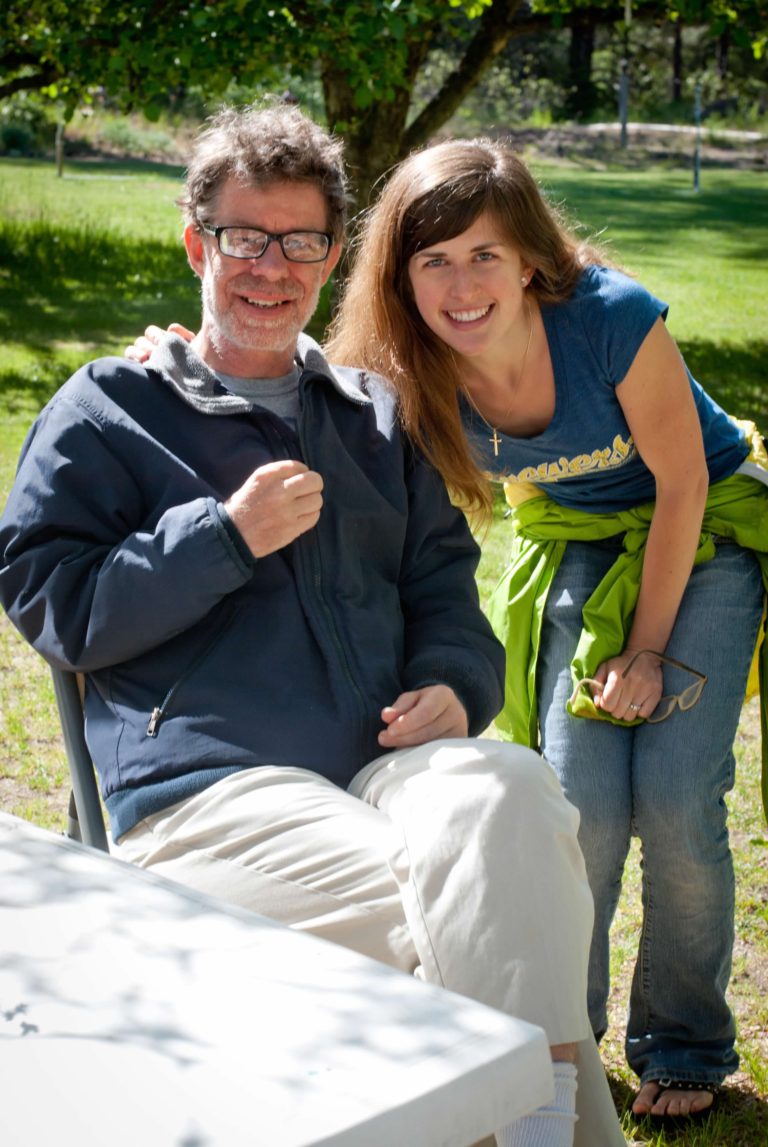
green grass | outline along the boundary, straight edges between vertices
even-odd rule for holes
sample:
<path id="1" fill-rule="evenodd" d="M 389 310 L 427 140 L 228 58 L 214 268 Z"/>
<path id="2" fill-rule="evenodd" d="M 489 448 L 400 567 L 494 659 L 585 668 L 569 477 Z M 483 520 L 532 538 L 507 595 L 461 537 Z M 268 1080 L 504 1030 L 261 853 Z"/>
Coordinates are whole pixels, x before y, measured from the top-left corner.
<path id="1" fill-rule="evenodd" d="M 0 505 L 4 501 L 23 436 L 39 407 L 84 359 L 120 351 L 150 322 L 196 324 L 199 308 L 197 283 L 187 266 L 180 241 L 181 226 L 174 200 L 180 190 L 180 170 L 146 163 L 69 163 L 62 180 L 43 162 L 0 159 L 0 419 Z M 764 176 L 749 172 L 704 171 L 699 195 L 690 191 L 690 174 L 665 167 L 626 170 L 537 162 L 535 168 L 556 199 L 564 199 L 589 233 L 603 231 L 617 258 L 671 306 L 669 325 L 697 377 L 733 414 L 752 417 L 768 433 L 766 302 L 768 298 L 768 192 Z M 699 1131 L 658 1133 L 624 1115 L 628 1142 L 659 1147 L 757 1147 L 768 1142 L 768 844 L 759 805 L 757 718 L 753 703 L 745 707 L 737 745 L 738 783 L 730 801 L 733 845 L 738 875 L 737 940 L 731 998 L 738 1021 L 742 1066 L 717 1115 Z M 21 642 L 4 616 L 0 618 L 0 807 L 58 831 L 65 825 L 66 773 L 49 674 L 41 660 Z M 624 1066 L 621 1045 L 622 1017 L 628 990 L 628 970 L 639 930 L 638 855 L 634 851 L 613 935 L 614 985 L 611 1026 L 602 1049 L 620 1111 L 629 1104 L 636 1082 Z M 500 503 L 486 542 L 478 580 L 485 599 L 504 567 L 507 538 Z"/>
<path id="2" fill-rule="evenodd" d="M 196 282 L 181 253 L 179 213 L 173 202 L 181 187 L 179 169 L 157 169 L 152 165 L 109 164 L 80 164 L 60 180 L 49 165 L 27 160 L 0 161 L 0 319 L 3 353 L 0 369 L 0 401 L 16 453 L 20 436 L 38 408 L 84 360 L 123 349 L 152 317 L 164 325 L 174 317 L 194 323 L 198 311 Z"/>

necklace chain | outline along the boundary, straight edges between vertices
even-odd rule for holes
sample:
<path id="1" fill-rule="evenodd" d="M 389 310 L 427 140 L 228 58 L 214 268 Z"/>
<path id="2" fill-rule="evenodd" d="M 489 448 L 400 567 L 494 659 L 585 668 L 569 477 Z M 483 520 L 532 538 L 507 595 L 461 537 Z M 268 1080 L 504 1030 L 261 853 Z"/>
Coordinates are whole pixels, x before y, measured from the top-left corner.
<path id="1" fill-rule="evenodd" d="M 499 447 L 502 442 L 497 426 L 492 425 L 489 421 L 481 412 L 472 398 L 466 386 L 462 383 L 462 390 L 469 403 L 488 428 L 493 432 L 489 440 L 493 448 L 495 458 L 499 456 Z M 525 301 L 528 320 L 528 337 L 515 389 L 519 387 L 523 380 L 533 333 L 533 318 L 530 303 L 526 297 Z M 500 421 L 499 426 L 506 421 L 514 404 L 514 399 Z"/>

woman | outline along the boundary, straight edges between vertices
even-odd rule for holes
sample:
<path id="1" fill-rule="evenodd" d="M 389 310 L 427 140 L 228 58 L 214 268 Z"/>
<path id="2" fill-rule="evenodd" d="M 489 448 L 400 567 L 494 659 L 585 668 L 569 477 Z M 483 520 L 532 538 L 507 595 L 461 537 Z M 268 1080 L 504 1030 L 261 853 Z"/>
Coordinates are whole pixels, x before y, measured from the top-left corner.
<path id="1" fill-rule="evenodd" d="M 481 140 L 444 142 L 410 157 L 396 170 L 363 225 L 353 270 L 327 349 L 331 361 L 365 366 L 390 378 L 401 394 L 404 423 L 467 510 L 488 517 L 492 498 L 488 477 L 506 484 L 513 560 L 493 599 L 492 617 L 508 648 L 507 704 L 498 723 L 505 735 L 539 745 L 581 814 L 580 838 L 597 907 L 588 985 L 590 1018 L 598 1039 L 605 1032 L 609 977 L 609 932 L 632 834 L 643 842 L 643 922 L 625 1039 L 628 1061 L 642 1081 L 632 1111 L 657 1117 L 696 1115 L 710 1109 L 719 1083 L 738 1066 L 733 1019 L 725 999 L 733 940 L 733 876 L 723 795 L 733 786 L 733 745 L 768 582 L 768 492 L 759 480 L 762 442 L 751 438 L 715 404 L 692 378 L 663 322 L 668 308 L 570 233 L 520 160 L 502 143 Z"/>

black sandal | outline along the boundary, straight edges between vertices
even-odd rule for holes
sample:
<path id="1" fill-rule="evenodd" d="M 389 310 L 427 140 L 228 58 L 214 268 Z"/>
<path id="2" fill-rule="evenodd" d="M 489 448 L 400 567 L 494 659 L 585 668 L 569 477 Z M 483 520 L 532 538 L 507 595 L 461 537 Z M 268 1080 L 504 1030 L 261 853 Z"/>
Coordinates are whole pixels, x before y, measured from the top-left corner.
<path id="1" fill-rule="evenodd" d="M 706 1108 L 686 1114 L 670 1115 L 671 1114 L 658 1115 L 648 1112 L 643 1115 L 636 1115 L 637 1119 L 648 1118 L 655 1124 L 671 1127 L 681 1127 L 694 1122 L 706 1120 L 714 1111 L 721 1088 L 721 1084 L 709 1082 L 678 1080 L 673 1080 L 667 1077 L 647 1081 L 659 1084 L 660 1091 L 654 1101 L 655 1103 L 664 1091 L 694 1091 L 707 1092 L 713 1096 L 713 1102 Z"/>

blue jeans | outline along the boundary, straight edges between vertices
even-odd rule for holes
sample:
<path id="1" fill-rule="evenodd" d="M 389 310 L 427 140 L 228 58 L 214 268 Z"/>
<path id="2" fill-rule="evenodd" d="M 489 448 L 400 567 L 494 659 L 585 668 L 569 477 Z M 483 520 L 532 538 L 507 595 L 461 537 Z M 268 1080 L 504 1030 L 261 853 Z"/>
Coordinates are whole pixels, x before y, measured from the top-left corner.
<path id="1" fill-rule="evenodd" d="M 606 1030 L 609 986 L 609 930 L 615 912 L 631 835 L 641 838 L 643 922 L 632 984 L 626 1038 L 627 1061 L 643 1082 L 661 1078 L 718 1082 L 737 1068 L 734 1022 L 725 998 L 733 947 L 734 877 L 726 823 L 725 795 L 734 783 L 733 746 L 762 609 L 761 577 L 754 554 L 731 543 L 718 543 L 716 558 L 693 569 L 666 653 L 709 675 L 700 702 L 686 713 L 677 709 L 662 723 L 629 728 L 569 715 L 564 708 L 572 687 L 569 667 L 581 629 L 583 605 L 619 553 L 620 539 L 569 545 L 550 592 L 545 614 L 538 674 L 538 691 L 542 752 L 558 773 L 566 796 L 581 811 L 580 841 L 595 902 L 595 921 L 590 960 L 588 1010 L 597 1037 Z M 690 675 L 664 665 L 664 693 L 677 693 L 691 683 Z"/>

